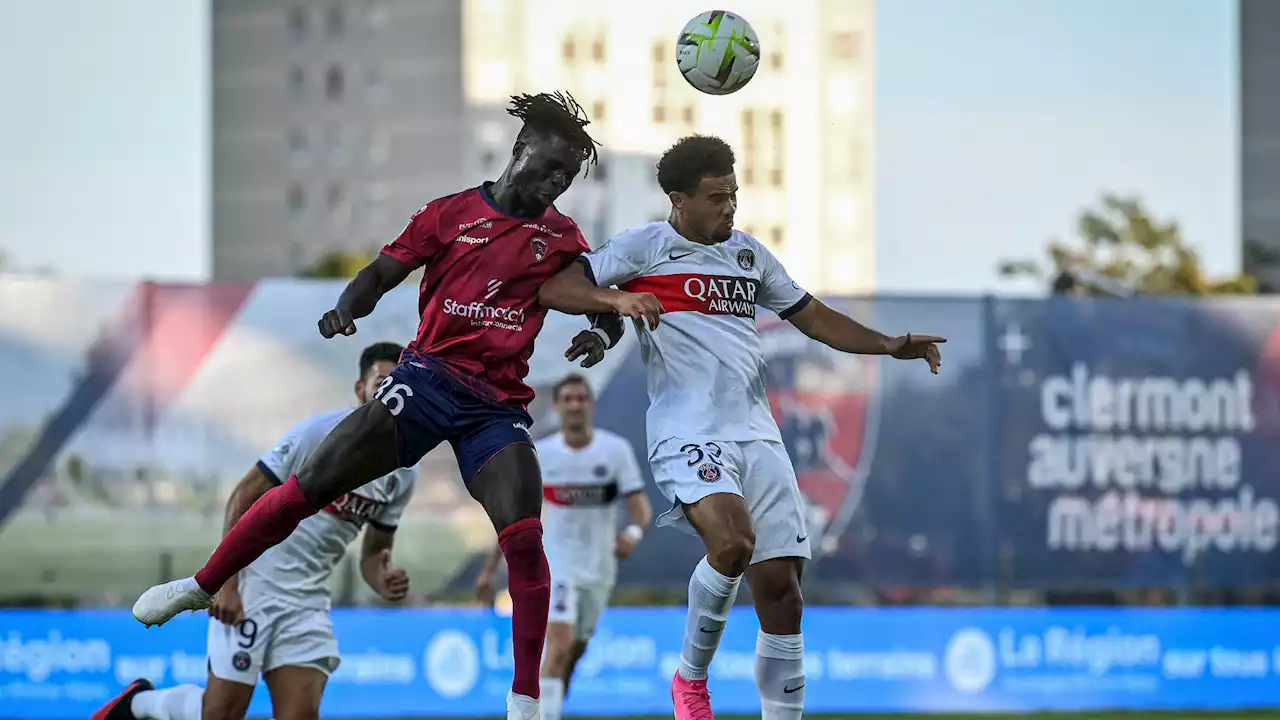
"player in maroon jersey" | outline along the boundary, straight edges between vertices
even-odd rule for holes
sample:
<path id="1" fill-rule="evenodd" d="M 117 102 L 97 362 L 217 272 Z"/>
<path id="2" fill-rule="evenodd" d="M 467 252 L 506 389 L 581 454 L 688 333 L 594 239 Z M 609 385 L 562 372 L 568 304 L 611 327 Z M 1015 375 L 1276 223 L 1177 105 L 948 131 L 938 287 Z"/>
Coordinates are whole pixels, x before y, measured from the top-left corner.
<path id="1" fill-rule="evenodd" d="M 596 161 L 596 145 L 584 128 L 589 122 L 573 98 L 558 93 L 515 96 L 508 113 L 524 121 L 507 168 L 497 180 L 429 203 L 417 212 L 399 237 L 353 279 L 318 325 L 324 338 L 356 333 L 355 320 L 370 315 L 379 299 L 417 268 L 426 266 L 420 292 L 420 329 L 396 368 L 368 402 L 337 425 L 298 474 L 262 496 L 225 537 L 204 568 L 193 576 L 152 588 L 135 603 L 134 616 L 148 626 L 162 624 L 181 611 L 208 608 L 216 591 L 234 574 L 293 532 L 299 523 L 348 492 L 401 467 L 409 467 L 442 441 L 451 443 L 469 492 L 483 505 L 496 530 L 509 569 L 515 670 L 507 717 L 522 720 L 538 717 L 539 667 L 546 631 L 550 588 L 541 528 L 542 482 L 525 408 L 535 393 L 522 381 L 547 310 L 537 302 L 538 287 L 589 248 L 575 222 L 552 206 L 586 163 Z M 613 314 L 593 318 L 593 329 L 576 336 L 569 357 L 587 356 L 583 366 L 594 364 L 622 336 L 622 320 Z M 623 308 L 635 318 L 643 315 L 640 308 Z"/>

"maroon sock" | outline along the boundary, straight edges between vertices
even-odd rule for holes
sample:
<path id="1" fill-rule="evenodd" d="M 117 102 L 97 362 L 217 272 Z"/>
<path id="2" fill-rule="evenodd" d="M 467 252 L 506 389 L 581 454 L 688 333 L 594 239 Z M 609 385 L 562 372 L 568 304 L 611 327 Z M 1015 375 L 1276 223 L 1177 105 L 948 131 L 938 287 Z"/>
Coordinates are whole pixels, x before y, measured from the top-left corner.
<path id="1" fill-rule="evenodd" d="M 195 580 L 206 593 L 215 594 L 229 578 L 249 565 L 271 547 L 281 542 L 291 534 L 301 521 L 317 512 L 305 498 L 295 475 L 291 476 L 287 482 L 264 493 L 236 523 L 224 537 L 204 567 L 195 574 Z"/>
<path id="2" fill-rule="evenodd" d="M 499 543 L 508 566 L 508 587 L 513 606 L 512 617 L 514 664 L 514 676 L 512 691 L 535 699 L 539 698 L 540 668 L 547 627 L 550 598 L 550 573 L 542 542 L 542 524 L 537 518 L 527 518 L 510 525 L 499 534 Z"/>

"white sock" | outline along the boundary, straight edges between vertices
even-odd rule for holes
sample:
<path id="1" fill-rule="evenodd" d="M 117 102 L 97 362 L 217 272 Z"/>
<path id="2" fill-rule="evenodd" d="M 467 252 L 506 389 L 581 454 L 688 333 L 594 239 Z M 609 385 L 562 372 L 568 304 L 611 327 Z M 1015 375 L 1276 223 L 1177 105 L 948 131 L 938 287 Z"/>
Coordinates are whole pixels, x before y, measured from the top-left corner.
<path id="1" fill-rule="evenodd" d="M 733 606 L 742 576 L 730 578 L 715 570 L 704 556 L 695 569 L 690 579 L 687 623 L 678 673 L 686 680 L 705 680 L 708 675 L 708 668 L 721 640 L 729 612 Z"/>
<path id="2" fill-rule="evenodd" d="M 132 699 L 130 708 L 133 715 L 141 720 L 201 720 L 204 688 L 194 685 L 180 685 L 170 688 L 137 693 Z"/>
<path id="3" fill-rule="evenodd" d="M 540 681 L 540 720 L 561 720 L 564 697 L 565 685 L 563 678 L 550 678 L 543 676 Z"/>
<path id="4" fill-rule="evenodd" d="M 799 720 L 802 716 L 805 684 L 803 636 L 799 634 L 793 635 L 773 635 L 760 631 L 757 639 L 755 675 L 762 702 L 762 720 Z"/>

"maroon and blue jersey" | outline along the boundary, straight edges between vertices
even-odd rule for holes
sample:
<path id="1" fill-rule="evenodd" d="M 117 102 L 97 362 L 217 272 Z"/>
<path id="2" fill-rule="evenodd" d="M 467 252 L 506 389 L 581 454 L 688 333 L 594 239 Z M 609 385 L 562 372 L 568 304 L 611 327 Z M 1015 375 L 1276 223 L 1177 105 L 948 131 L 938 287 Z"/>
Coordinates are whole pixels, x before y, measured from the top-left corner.
<path id="1" fill-rule="evenodd" d="M 537 302 L 539 287 L 589 248 L 575 221 L 550 206 L 538 217 L 514 217 L 497 208 L 486 185 L 434 200 L 418 211 L 398 238 L 380 252 L 414 268 L 425 267 L 419 298 L 420 322 L 416 339 L 406 348 L 406 356 L 420 356 L 441 367 L 485 399 L 507 406 L 525 408 L 535 395 L 525 382 L 537 335 L 548 311 Z"/>

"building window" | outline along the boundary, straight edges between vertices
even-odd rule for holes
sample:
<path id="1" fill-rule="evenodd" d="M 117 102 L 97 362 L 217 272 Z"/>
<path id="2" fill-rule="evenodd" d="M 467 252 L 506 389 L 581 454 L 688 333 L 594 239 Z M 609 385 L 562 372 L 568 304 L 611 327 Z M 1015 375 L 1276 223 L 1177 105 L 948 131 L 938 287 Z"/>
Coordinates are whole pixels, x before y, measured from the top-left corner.
<path id="1" fill-rule="evenodd" d="M 387 91 L 386 82 L 380 70 L 376 67 L 371 67 L 367 69 L 365 77 L 365 84 L 366 96 L 369 102 L 376 104 L 384 102 L 387 98 Z"/>
<path id="2" fill-rule="evenodd" d="M 832 40 L 832 55 L 836 58 L 846 60 L 857 60 L 862 55 L 861 38 L 857 32 L 850 31 L 840 32 L 835 34 Z"/>
<path id="3" fill-rule="evenodd" d="M 288 78 L 288 82 L 290 94 L 293 99 L 298 100 L 302 99 L 305 95 L 305 73 L 301 67 L 295 66 L 290 69 Z"/>
<path id="4" fill-rule="evenodd" d="M 345 165 L 348 159 L 348 147 L 344 128 L 340 124 L 332 123 L 325 128 L 325 138 L 326 148 L 332 163 L 338 166 Z"/>
<path id="5" fill-rule="evenodd" d="M 342 67 L 337 65 L 333 65 L 327 70 L 325 83 L 326 89 L 326 95 L 329 100 L 336 101 L 342 98 L 345 88 L 345 76 Z"/>
<path id="6" fill-rule="evenodd" d="M 567 62 L 571 62 L 575 59 L 576 53 L 576 45 L 574 37 L 570 36 L 565 38 L 562 44 L 562 53 L 563 59 Z"/>
<path id="7" fill-rule="evenodd" d="M 592 106 L 592 113 L 590 119 L 594 122 L 604 122 L 606 115 L 606 105 L 604 101 L 595 101 Z"/>
<path id="8" fill-rule="evenodd" d="M 390 139 L 386 131 L 376 127 L 370 134 L 369 143 L 369 160 L 372 165 L 381 165 L 385 163 L 389 157 L 390 153 Z"/>
<path id="9" fill-rule="evenodd" d="M 770 54 L 770 61 L 771 69 L 775 71 L 782 71 L 784 64 L 784 54 L 781 52 L 775 52 Z"/>
<path id="10" fill-rule="evenodd" d="M 592 59 L 598 62 L 604 61 L 606 57 L 606 46 L 604 38 L 596 38 L 592 45 Z"/>
<path id="11" fill-rule="evenodd" d="M 773 226 L 770 230 L 769 244 L 772 249 L 781 248 L 783 243 L 783 229 L 779 226 Z"/>
<path id="12" fill-rule="evenodd" d="M 651 51 L 653 74 L 653 84 L 655 88 L 663 88 L 666 84 L 668 69 L 666 48 L 663 42 L 659 41 L 655 41 L 651 47 Z"/>
<path id="13" fill-rule="evenodd" d="M 387 201 L 390 193 L 387 184 L 383 182 L 374 182 L 367 186 L 365 195 L 366 213 L 370 220 L 380 220 L 385 217 Z"/>
<path id="14" fill-rule="evenodd" d="M 306 202 L 305 191 L 301 184 L 297 183 L 291 183 L 287 189 L 286 198 L 287 207 L 291 215 L 296 218 L 301 216 L 305 210 Z"/>
<path id="15" fill-rule="evenodd" d="M 688 125 L 693 125 L 695 122 L 695 111 L 692 105 L 686 105 L 682 111 L 682 118 L 684 123 Z"/>
<path id="16" fill-rule="evenodd" d="M 660 124 L 665 122 L 666 118 L 666 108 L 660 104 L 653 107 L 653 121 Z"/>
<path id="17" fill-rule="evenodd" d="M 341 37 L 345 28 L 345 13 L 344 8 L 340 5 L 333 5 L 328 8 L 326 15 L 326 32 L 331 39 L 336 39 Z"/>
<path id="18" fill-rule="evenodd" d="M 302 164 L 306 162 L 308 158 L 308 142 L 306 132 L 299 128 L 293 128 L 289 131 L 288 138 L 288 149 L 291 160 L 298 164 Z"/>
<path id="19" fill-rule="evenodd" d="M 326 206 L 332 218 L 339 221 L 344 221 L 350 218 L 350 206 L 345 187 L 339 183 L 333 183 L 329 185 L 326 194 Z"/>
<path id="20" fill-rule="evenodd" d="M 306 39 L 308 27 L 308 18 L 306 8 L 299 6 L 294 6 L 289 9 L 288 21 L 290 33 L 294 41 L 300 42 Z"/>

